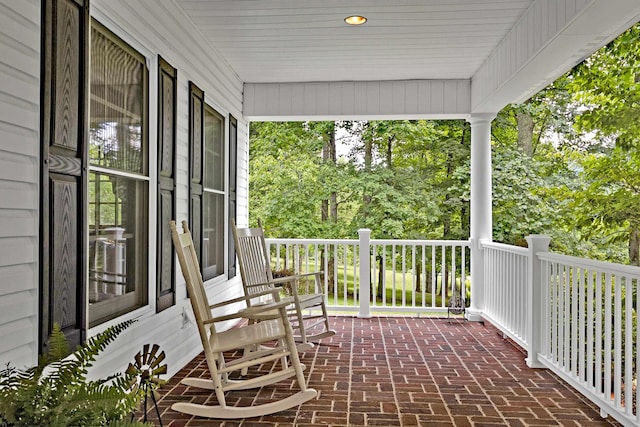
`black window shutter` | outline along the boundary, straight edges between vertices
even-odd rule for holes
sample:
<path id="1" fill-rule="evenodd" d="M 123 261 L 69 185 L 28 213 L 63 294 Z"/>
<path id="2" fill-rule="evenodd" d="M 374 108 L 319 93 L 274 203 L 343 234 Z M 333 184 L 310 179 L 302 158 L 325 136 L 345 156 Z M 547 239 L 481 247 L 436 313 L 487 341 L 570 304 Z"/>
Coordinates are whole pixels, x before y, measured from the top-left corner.
<path id="1" fill-rule="evenodd" d="M 177 70 L 162 58 L 158 56 L 158 232 L 157 237 L 158 241 L 156 310 L 159 312 L 175 304 L 175 257 L 173 251 L 171 232 L 169 222 L 175 219 L 176 211 L 176 184 L 175 180 L 176 168 L 176 109 L 177 87 Z"/>
<path id="2" fill-rule="evenodd" d="M 85 274 L 86 264 L 86 222 L 87 154 L 86 146 L 87 134 L 88 85 L 89 0 L 43 0 L 42 5 L 41 128 L 40 255 L 40 299 L 39 352 L 47 350 L 47 341 L 55 322 L 60 325 L 72 348 L 84 341 L 86 332 Z"/>
<path id="3" fill-rule="evenodd" d="M 228 208 L 229 224 L 232 220 L 237 222 L 236 214 L 237 196 L 237 120 L 230 114 L 229 119 L 230 126 L 229 131 L 229 181 Z M 228 231 L 228 278 L 232 278 L 236 276 L 236 260 L 235 243 L 231 226 L 229 226 Z"/>
<path id="4" fill-rule="evenodd" d="M 189 224 L 193 238 L 195 250 L 202 266 L 201 252 L 202 234 L 202 206 L 203 184 L 203 176 L 204 118 L 204 92 L 192 82 L 189 82 L 189 140 L 190 150 L 189 167 L 190 171 L 189 175 L 190 179 L 189 182 L 190 214 Z"/>

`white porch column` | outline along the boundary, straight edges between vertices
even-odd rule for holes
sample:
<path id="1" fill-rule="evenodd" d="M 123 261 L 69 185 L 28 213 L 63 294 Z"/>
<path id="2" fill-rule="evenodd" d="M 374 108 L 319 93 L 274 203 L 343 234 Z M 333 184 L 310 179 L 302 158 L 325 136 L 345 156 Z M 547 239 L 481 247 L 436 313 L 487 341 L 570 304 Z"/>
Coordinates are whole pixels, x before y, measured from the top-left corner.
<path id="1" fill-rule="evenodd" d="M 491 123 L 496 114 L 472 114 L 468 120 L 471 125 L 471 135 L 470 220 L 471 260 L 471 305 L 468 311 L 469 320 L 481 321 L 481 316 L 484 306 L 484 263 L 483 252 L 480 245 L 480 239 L 492 240 L 492 199 L 491 158 Z"/>
<path id="2" fill-rule="evenodd" d="M 359 312 L 358 317 L 363 318 L 371 318 L 370 303 L 371 270 L 370 257 L 370 243 L 371 229 L 358 229 L 359 239 L 359 274 L 360 278 L 359 307 Z"/>

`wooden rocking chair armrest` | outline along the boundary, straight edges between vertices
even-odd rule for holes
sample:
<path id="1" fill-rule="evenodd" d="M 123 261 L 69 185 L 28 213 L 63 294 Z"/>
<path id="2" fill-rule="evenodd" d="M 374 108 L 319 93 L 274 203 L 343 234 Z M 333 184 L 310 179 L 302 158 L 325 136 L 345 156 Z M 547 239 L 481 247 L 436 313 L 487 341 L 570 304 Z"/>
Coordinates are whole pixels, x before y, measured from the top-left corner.
<path id="1" fill-rule="evenodd" d="M 257 305 L 245 308 L 241 313 L 245 318 L 251 318 L 251 317 L 262 313 L 271 311 L 272 312 L 280 309 L 285 308 L 289 305 L 289 301 L 278 301 L 270 303 Z"/>
<path id="2" fill-rule="evenodd" d="M 323 272 L 313 272 L 309 273 L 296 274 L 282 277 L 275 278 L 271 281 L 254 284 L 248 286 L 250 287 L 255 286 L 260 286 L 273 285 L 280 286 L 293 280 L 297 280 L 298 279 L 312 276 L 316 276 L 316 280 L 319 281 L 320 276 Z"/>
<path id="3" fill-rule="evenodd" d="M 277 302 L 279 299 L 279 295 L 277 290 L 271 289 L 272 290 L 267 290 L 260 292 L 247 296 L 242 296 L 211 305 L 208 307 L 211 309 L 219 308 L 231 304 L 241 302 L 247 302 L 252 299 L 263 296 L 271 294 Z"/>
<path id="4" fill-rule="evenodd" d="M 250 285 L 247 287 L 263 286 L 272 285 L 276 287 L 281 287 L 285 284 L 294 280 L 315 276 L 316 285 L 319 291 L 318 293 L 324 294 L 324 287 L 321 278 L 322 270 L 317 272 L 305 273 L 297 274 L 276 278 L 269 282 L 258 283 L 256 284 Z M 296 286 L 292 286 L 292 292 L 295 298 L 299 297 L 298 296 L 298 291 Z"/>
<path id="5" fill-rule="evenodd" d="M 289 304 L 286 302 L 277 302 L 256 306 L 252 306 L 240 312 L 233 313 L 212 318 L 204 320 L 202 324 L 210 324 L 225 321 L 236 319 L 245 318 L 249 318 L 254 315 L 269 311 L 278 310 L 285 307 Z"/>

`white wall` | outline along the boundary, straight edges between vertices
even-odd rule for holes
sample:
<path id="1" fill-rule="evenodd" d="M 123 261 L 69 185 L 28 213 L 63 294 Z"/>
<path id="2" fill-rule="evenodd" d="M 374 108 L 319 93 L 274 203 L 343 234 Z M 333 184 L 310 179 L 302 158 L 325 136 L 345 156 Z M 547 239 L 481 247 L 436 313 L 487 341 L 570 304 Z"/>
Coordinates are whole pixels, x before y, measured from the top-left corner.
<path id="1" fill-rule="evenodd" d="M 0 0 L 0 366 L 9 361 L 18 366 L 32 365 L 37 362 L 38 310 L 38 264 L 39 192 L 40 48 L 41 0 Z M 241 176 L 238 182 L 238 214 L 242 223 L 247 217 L 247 181 L 246 177 L 248 124 L 242 113 L 242 83 L 227 65 L 191 26 L 172 0 L 92 0 L 91 15 L 147 57 L 147 64 L 150 72 L 149 127 L 150 165 L 156 164 L 157 58 L 158 53 L 178 70 L 177 138 L 178 173 L 177 177 L 178 221 L 188 218 L 188 84 L 191 80 L 205 91 L 206 101 L 226 118 L 231 113 L 238 121 L 238 171 Z M 90 374 L 95 377 L 108 375 L 124 369 L 145 343 L 158 343 L 166 353 L 170 376 L 202 350 L 179 266 L 177 273 L 177 301 L 175 306 L 156 314 L 154 302 L 156 253 L 150 250 L 149 269 L 150 305 L 90 330 L 88 335 L 94 335 L 108 326 L 127 318 L 139 318 L 137 322 L 111 345 L 98 360 Z M 229 282 L 222 277 L 208 282 L 207 289 L 213 301 L 238 296 L 243 292 L 238 277 Z M 152 208 L 149 248 L 155 248 L 156 210 Z M 156 172 L 153 166 L 150 178 L 150 206 L 156 206 L 155 188 Z"/>
<path id="2" fill-rule="evenodd" d="M 11 361 L 14 366 L 21 367 L 35 363 L 37 359 L 38 295 L 38 205 L 39 169 L 40 51 L 40 0 L 0 0 L 0 367 Z"/>

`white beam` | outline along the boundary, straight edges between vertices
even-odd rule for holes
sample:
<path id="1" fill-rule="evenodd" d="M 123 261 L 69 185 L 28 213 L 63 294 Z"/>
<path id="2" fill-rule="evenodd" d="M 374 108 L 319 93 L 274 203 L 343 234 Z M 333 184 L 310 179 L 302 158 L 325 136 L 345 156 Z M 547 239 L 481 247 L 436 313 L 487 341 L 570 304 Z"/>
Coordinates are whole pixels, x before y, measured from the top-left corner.
<path id="1" fill-rule="evenodd" d="M 469 80 L 455 80 L 411 80 L 389 81 L 335 82 L 278 83 L 245 83 L 244 88 L 244 117 L 256 121 L 309 120 L 317 120 L 400 119 L 453 119 L 466 118 L 470 110 L 471 89 Z"/>

